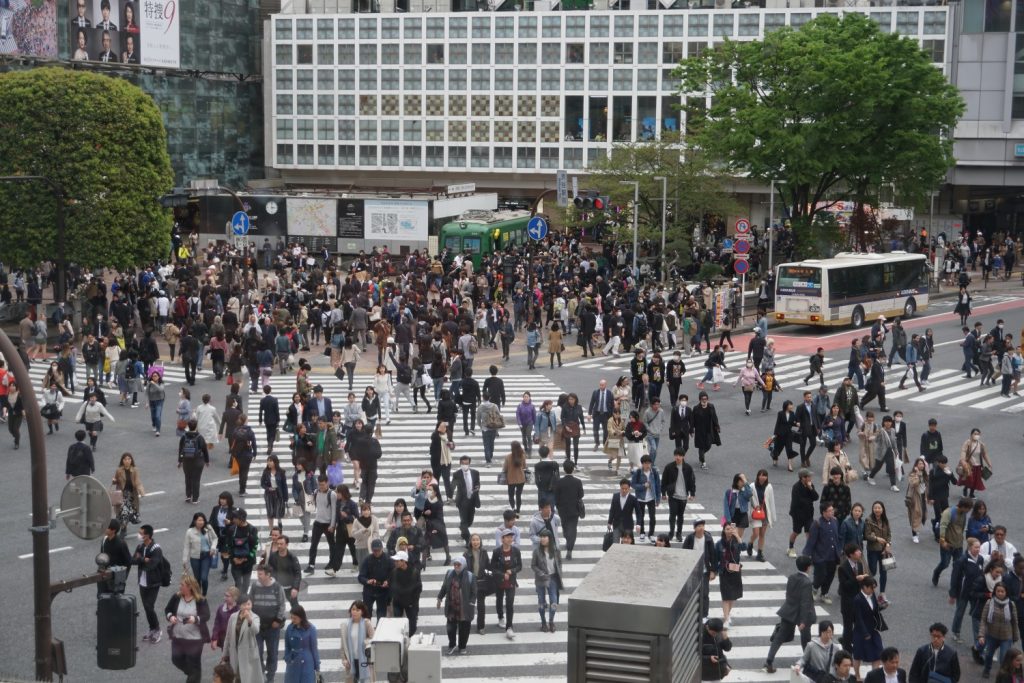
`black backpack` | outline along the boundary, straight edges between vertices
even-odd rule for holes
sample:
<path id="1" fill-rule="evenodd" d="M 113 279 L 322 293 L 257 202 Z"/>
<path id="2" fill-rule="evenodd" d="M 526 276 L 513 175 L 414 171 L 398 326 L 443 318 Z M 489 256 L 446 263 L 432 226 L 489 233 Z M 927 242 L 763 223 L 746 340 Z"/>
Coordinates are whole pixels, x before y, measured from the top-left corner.
<path id="1" fill-rule="evenodd" d="M 412 383 L 413 376 L 412 375 L 412 371 L 409 365 L 403 363 L 397 366 L 396 370 L 397 380 L 398 383 L 408 385 Z"/>

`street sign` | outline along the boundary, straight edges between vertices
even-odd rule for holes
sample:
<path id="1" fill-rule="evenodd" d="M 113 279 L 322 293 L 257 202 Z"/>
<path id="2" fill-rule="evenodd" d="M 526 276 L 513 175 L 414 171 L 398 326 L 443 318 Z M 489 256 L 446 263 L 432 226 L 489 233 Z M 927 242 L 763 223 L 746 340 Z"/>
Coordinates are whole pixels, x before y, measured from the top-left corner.
<path id="1" fill-rule="evenodd" d="M 746 255 L 750 250 L 750 242 L 742 238 L 737 238 L 734 244 L 733 248 L 736 253 L 740 255 Z"/>
<path id="2" fill-rule="evenodd" d="M 578 177 L 574 176 L 572 179 L 572 193 L 575 198 L 579 193 L 579 188 Z"/>
<path id="3" fill-rule="evenodd" d="M 61 494 L 61 515 L 69 531 L 81 539 L 94 540 L 102 536 L 112 517 L 112 506 L 110 496 L 104 484 L 92 476 L 79 475 L 67 482 Z"/>
<path id="4" fill-rule="evenodd" d="M 740 218 L 735 223 L 735 232 L 739 234 L 743 234 L 748 232 L 750 228 L 750 224 L 748 220 L 744 218 Z"/>
<path id="5" fill-rule="evenodd" d="M 548 223 L 542 216 L 535 216 L 530 219 L 527 227 L 528 233 L 531 239 L 538 241 L 543 239 L 547 236 L 549 228 Z"/>
<path id="6" fill-rule="evenodd" d="M 733 248 L 733 240 L 727 238 L 723 240 L 723 249 L 728 250 L 734 249 Z"/>
<path id="7" fill-rule="evenodd" d="M 568 204 L 568 181 L 567 172 L 564 170 L 558 170 L 557 175 L 557 205 L 560 207 L 566 207 Z"/>
<path id="8" fill-rule="evenodd" d="M 250 229 L 250 219 L 247 213 L 243 211 L 237 211 L 232 215 L 231 224 L 233 235 L 247 235 Z"/>
<path id="9" fill-rule="evenodd" d="M 737 258 L 733 263 L 733 268 L 735 273 L 740 274 L 746 274 L 749 269 L 749 261 L 745 258 Z"/>

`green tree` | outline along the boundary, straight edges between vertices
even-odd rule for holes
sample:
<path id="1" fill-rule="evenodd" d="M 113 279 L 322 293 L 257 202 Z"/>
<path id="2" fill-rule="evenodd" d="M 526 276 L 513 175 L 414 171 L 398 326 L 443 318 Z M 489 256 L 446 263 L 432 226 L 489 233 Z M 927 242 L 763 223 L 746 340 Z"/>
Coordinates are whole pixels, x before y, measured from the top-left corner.
<path id="1" fill-rule="evenodd" d="M 624 207 L 631 206 L 634 196 L 633 188 L 621 181 L 639 181 L 638 235 L 642 239 L 650 239 L 660 246 L 662 215 L 661 203 L 663 183 L 655 177 L 666 177 L 669 214 L 666 220 L 666 262 L 671 261 L 673 252 L 678 251 L 682 262 L 689 262 L 689 248 L 695 226 L 699 225 L 707 214 L 728 214 L 736 204 L 726 190 L 726 178 L 708 162 L 706 156 L 695 150 L 685 148 L 679 135 L 664 134 L 660 140 L 618 144 L 614 146 L 611 155 L 595 163 L 588 169 L 589 175 L 581 189 L 593 190 L 610 197 L 611 203 Z M 632 217 L 627 211 L 621 221 L 620 237 L 625 239 L 632 236 Z"/>
<path id="2" fill-rule="evenodd" d="M 128 267 L 159 258 L 168 252 L 172 220 L 169 212 L 161 208 L 157 198 L 172 188 L 173 178 L 161 114 L 151 98 L 138 87 L 123 80 L 89 72 L 51 67 L 0 74 L 0 175 L 42 175 L 61 185 L 65 194 L 66 260 L 88 267 Z M 9 265 L 29 267 L 56 258 L 56 202 L 45 183 L 0 183 L 0 232 L 3 236 L 3 260 Z"/>
<path id="3" fill-rule="evenodd" d="M 881 32 L 875 22 L 862 14 L 823 15 L 795 30 L 786 26 L 753 43 L 726 41 L 719 48 L 683 61 L 678 70 L 684 93 L 694 94 L 691 110 L 702 119 L 694 141 L 735 174 L 744 174 L 768 184 L 774 178 L 783 208 L 798 224 L 811 226 L 815 215 L 831 200 L 846 194 L 861 202 L 877 196 L 878 187 L 895 182 L 901 195 L 913 201 L 937 186 L 952 163 L 952 130 L 964 110 L 963 99 L 913 40 Z M 704 94 L 713 93 L 712 103 L 704 117 Z"/>

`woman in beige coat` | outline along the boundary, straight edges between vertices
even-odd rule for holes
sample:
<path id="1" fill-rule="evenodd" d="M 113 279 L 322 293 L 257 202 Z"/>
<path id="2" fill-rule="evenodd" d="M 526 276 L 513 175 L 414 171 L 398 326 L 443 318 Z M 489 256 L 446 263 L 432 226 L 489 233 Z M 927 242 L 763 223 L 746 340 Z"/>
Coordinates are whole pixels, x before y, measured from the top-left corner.
<path id="1" fill-rule="evenodd" d="M 563 346 L 562 333 L 559 323 L 556 321 L 551 324 L 548 341 L 549 349 L 549 356 L 550 368 L 553 369 L 556 356 L 558 361 L 558 366 L 562 367 L 561 353 Z"/>
<path id="2" fill-rule="evenodd" d="M 522 502 L 522 494 L 526 481 L 526 468 L 527 464 L 525 450 L 519 441 L 513 441 L 511 445 L 511 452 L 506 455 L 502 468 L 507 488 L 509 507 L 515 510 L 518 515 Z"/>
<path id="3" fill-rule="evenodd" d="M 928 483 L 927 462 L 923 456 L 919 456 L 907 477 L 907 486 L 905 498 L 909 522 L 912 530 L 913 542 L 919 543 L 918 531 L 924 523 L 927 512 L 927 500 Z"/>
<path id="4" fill-rule="evenodd" d="M 230 665 L 236 676 L 236 683 L 264 683 L 264 674 L 262 670 L 262 664 L 256 639 L 260 626 L 259 616 L 252 612 L 251 598 L 246 594 L 239 598 L 239 610 L 229 618 L 224 637 L 222 662 Z"/>
<path id="5" fill-rule="evenodd" d="M 617 397 L 614 400 L 615 408 L 607 421 L 606 428 L 607 437 L 604 446 L 604 450 L 608 460 L 608 469 L 617 473 L 619 469 L 624 446 L 624 436 L 626 424 L 620 410 L 621 398 Z"/>
<path id="6" fill-rule="evenodd" d="M 349 618 L 342 620 L 340 631 L 340 638 L 342 662 L 345 672 L 345 683 L 361 683 L 373 680 L 372 671 L 368 655 L 370 644 L 374 634 L 374 629 L 367 606 L 361 601 L 356 600 L 349 608 Z"/>

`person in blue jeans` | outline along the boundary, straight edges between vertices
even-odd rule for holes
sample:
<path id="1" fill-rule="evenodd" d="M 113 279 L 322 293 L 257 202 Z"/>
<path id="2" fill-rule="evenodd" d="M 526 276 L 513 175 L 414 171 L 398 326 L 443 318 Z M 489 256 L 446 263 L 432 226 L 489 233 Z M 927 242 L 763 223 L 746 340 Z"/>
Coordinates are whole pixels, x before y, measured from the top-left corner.
<path id="1" fill-rule="evenodd" d="M 960 499 L 956 507 L 948 509 L 941 514 L 940 521 L 940 561 L 933 571 L 931 579 L 933 586 L 937 586 L 941 574 L 951 563 L 961 557 L 966 519 L 973 506 L 973 500 L 965 497 Z"/>
<path id="2" fill-rule="evenodd" d="M 206 515 L 200 511 L 193 515 L 191 524 L 186 533 L 182 554 L 182 563 L 190 568 L 192 576 L 198 581 L 204 595 L 208 592 L 208 578 L 213 558 L 216 554 L 218 540 L 213 528 L 209 526 Z"/>
<path id="3" fill-rule="evenodd" d="M 989 677 L 995 652 L 998 647 L 1000 663 L 1004 660 L 1011 645 L 1020 639 L 1020 633 L 1015 602 L 1010 599 L 1006 585 L 1000 582 L 994 585 L 991 598 L 985 602 L 981 610 L 980 626 L 978 638 L 978 650 L 984 649 L 984 659 L 983 678 Z"/>
<path id="4" fill-rule="evenodd" d="M 954 638 L 959 641 L 962 624 L 965 613 L 974 611 L 972 595 L 973 586 L 984 573 L 984 559 L 980 553 L 981 543 L 975 539 L 971 539 L 968 545 L 967 553 L 953 564 L 950 586 L 948 593 L 951 602 L 955 602 L 954 614 L 951 628 Z M 974 635 L 976 640 L 978 625 L 974 624 Z"/>

